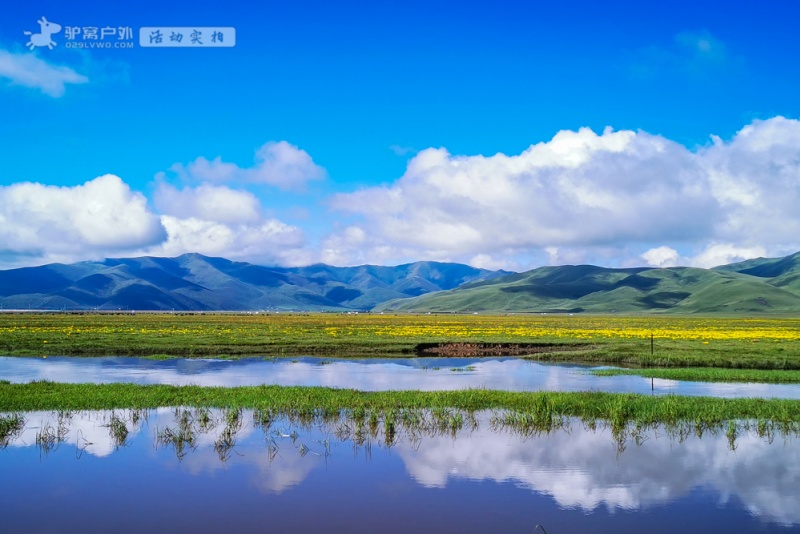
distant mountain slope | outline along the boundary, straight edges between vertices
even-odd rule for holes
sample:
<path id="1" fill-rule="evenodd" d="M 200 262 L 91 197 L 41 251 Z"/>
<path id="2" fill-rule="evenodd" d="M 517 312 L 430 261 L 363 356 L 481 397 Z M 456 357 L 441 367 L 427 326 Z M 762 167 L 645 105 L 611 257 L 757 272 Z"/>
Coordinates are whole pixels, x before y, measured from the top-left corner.
<path id="1" fill-rule="evenodd" d="M 273 309 L 296 310 L 367 310 L 386 300 L 404 298 L 452 288 L 464 283 L 509 274 L 504 271 L 493 272 L 458 264 L 419 262 L 395 267 L 369 266 L 339 268 L 320 264 L 298 268 L 272 268 L 194 254 L 186 254 L 175 258 L 149 257 L 114 259 L 68 265 L 54 264 L 37 267 L 0 271 L 0 307 L 7 309 L 94 309 L 177 310 L 254 310 Z"/>
<path id="2" fill-rule="evenodd" d="M 769 284 L 787 291 L 800 295 L 800 252 L 781 258 L 760 258 L 743 262 L 717 267 L 716 270 L 736 272 L 766 279 Z"/>
<path id="3" fill-rule="evenodd" d="M 375 310 L 447 311 L 616 312 L 736 313 L 775 312 L 800 313 L 800 292 L 798 288 L 800 273 L 797 269 L 799 253 L 785 258 L 748 262 L 711 270 L 682 267 L 662 269 L 649 268 L 612 269 L 586 265 L 539 268 L 526 272 L 463 285 L 457 289 L 424 295 L 411 299 L 391 301 L 378 306 Z M 753 272 L 774 276 L 757 276 Z"/>
<path id="4" fill-rule="evenodd" d="M 781 258 L 758 258 L 716 267 L 714 270 L 742 273 L 763 278 L 774 278 L 793 273 L 800 273 L 800 252 Z"/>

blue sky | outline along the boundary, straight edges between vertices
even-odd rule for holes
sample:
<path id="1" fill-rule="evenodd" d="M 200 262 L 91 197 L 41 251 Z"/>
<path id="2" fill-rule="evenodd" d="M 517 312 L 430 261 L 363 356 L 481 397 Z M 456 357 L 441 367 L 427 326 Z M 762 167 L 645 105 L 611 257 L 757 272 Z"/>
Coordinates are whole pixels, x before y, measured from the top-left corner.
<path id="1" fill-rule="evenodd" d="M 720 9 L 717 2 L 480 2 L 267 2 L 257 6 L 234 1 L 213 3 L 97 2 L 37 2 L 5 8 L 0 24 L 0 268 L 138 254 L 171 255 L 195 251 L 265 264 L 300 264 L 321 261 L 338 265 L 438 260 L 521 270 L 547 264 L 590 262 L 605 265 L 711 265 L 759 255 L 780 255 L 800 250 L 800 114 L 800 39 L 795 28 L 800 10 L 792 2 L 770 2 Z M 234 27 L 237 44 L 226 48 L 149 48 L 138 46 L 139 27 Z M 66 27 L 132 28 L 131 48 L 69 48 Z M 56 46 L 27 48 L 25 31 L 37 32 L 41 16 L 63 27 L 51 37 Z"/>

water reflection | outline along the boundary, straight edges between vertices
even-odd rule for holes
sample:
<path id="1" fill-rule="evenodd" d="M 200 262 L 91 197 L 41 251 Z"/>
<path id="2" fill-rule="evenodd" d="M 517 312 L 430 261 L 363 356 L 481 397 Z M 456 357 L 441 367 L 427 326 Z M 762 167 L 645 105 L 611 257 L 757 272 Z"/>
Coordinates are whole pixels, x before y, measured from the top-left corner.
<path id="1" fill-rule="evenodd" d="M 478 359 L 474 358 L 424 358 L 337 360 L 326 358 L 265 359 L 253 358 L 239 360 L 177 359 L 160 361 L 137 358 L 85 358 L 49 357 L 45 359 L 0 357 L 0 378 L 14 382 L 41 380 L 75 383 L 101 383 L 124 382 L 143 384 L 157 384 L 221 386 L 229 387 L 268 384 L 287 386 L 320 386 L 357 389 L 367 391 L 394 390 L 447 390 L 477 388 L 517 391 L 582 391 L 593 390 L 614 392 L 695 395 L 722 397 L 772 397 L 800 399 L 800 385 L 684 382 L 628 376 L 600 377 L 589 374 L 585 366 L 544 364 L 517 358 Z"/>
<path id="2" fill-rule="evenodd" d="M 192 478 L 185 483 L 210 490 L 229 473 L 245 485 L 225 485 L 238 498 L 256 488 L 264 495 L 286 495 L 296 491 L 316 496 L 319 487 L 381 484 L 402 489 L 412 501 L 424 499 L 428 490 L 514 493 L 524 513 L 524 493 L 548 500 L 562 522 L 570 511 L 593 516 L 598 530 L 621 513 L 673 512 L 692 503 L 712 502 L 712 506 L 700 506 L 702 513 L 731 517 L 743 511 L 762 523 L 794 527 L 800 525 L 800 449 L 794 436 L 740 422 L 732 437 L 726 426 L 698 431 L 689 426 L 614 429 L 602 424 L 592 428 L 578 420 L 560 420 L 549 430 L 511 425 L 505 412 L 471 414 L 454 410 L 374 412 L 341 415 L 313 413 L 283 414 L 261 411 L 166 408 L 145 412 L 127 410 L 71 413 L 27 412 L 18 426 L 5 424 L 0 459 L 7 488 L 0 493 L 8 504 L 35 497 L 36 487 L 28 494 L 22 481 L 37 473 L 55 484 L 70 483 L 70 463 L 108 461 L 122 485 L 144 474 L 171 485 L 177 472 Z M 353 522 L 360 512 L 353 508 L 348 491 L 327 492 L 324 498 L 351 512 Z M 84 491 L 93 492 L 93 480 L 83 480 Z M 453 509 L 442 509 L 441 514 L 460 513 Z M 34 451 L 37 461 L 25 462 Z M 128 495 L 133 503 L 141 496 Z"/>

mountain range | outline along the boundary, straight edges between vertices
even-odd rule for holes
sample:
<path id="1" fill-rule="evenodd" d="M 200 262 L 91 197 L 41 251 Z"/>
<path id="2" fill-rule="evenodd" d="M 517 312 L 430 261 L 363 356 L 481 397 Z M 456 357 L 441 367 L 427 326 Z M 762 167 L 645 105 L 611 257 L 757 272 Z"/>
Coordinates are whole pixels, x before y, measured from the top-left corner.
<path id="1" fill-rule="evenodd" d="M 193 254 L 185 254 L 175 258 L 147 257 L 84 262 L 67 265 L 57 264 L 0 271 L 0 306 L 4 309 L 20 309 L 185 310 L 291 310 L 295 311 L 346 310 L 368 310 L 385 301 L 417 296 L 427 293 L 455 288 L 467 282 L 486 280 L 509 273 L 505 271 L 491 271 L 458 264 L 430 262 L 420 262 L 392 267 L 379 266 L 335 267 L 322 264 L 293 268 L 268 267 Z"/>
<path id="2" fill-rule="evenodd" d="M 187 253 L 175 258 L 145 257 L 48 265 L 0 271 L 0 309 L 101 310 L 233 310 L 340 311 L 353 310 L 443 312 L 562 312 L 633 313 L 637 312 L 682 313 L 800 313 L 800 252 L 781 258 L 760 258 L 709 269 L 685 267 L 606 268 L 589 265 L 548 266 L 521 273 L 484 270 L 456 263 L 418 262 L 391 267 L 370 265 L 351 267 L 335 267 L 322 264 L 290 268 L 268 267 Z"/>

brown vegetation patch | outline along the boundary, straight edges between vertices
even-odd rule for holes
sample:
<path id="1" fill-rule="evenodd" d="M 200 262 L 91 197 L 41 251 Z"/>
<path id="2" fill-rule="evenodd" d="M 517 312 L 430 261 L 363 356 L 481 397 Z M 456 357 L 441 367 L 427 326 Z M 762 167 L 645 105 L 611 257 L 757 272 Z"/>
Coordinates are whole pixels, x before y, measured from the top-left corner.
<path id="1" fill-rule="evenodd" d="M 529 343 L 482 343 L 454 342 L 452 343 L 423 343 L 416 346 L 415 351 L 418 356 L 461 357 L 506 356 L 521 356 L 545 353 L 585 350 L 592 348 L 592 345 L 586 344 Z"/>

